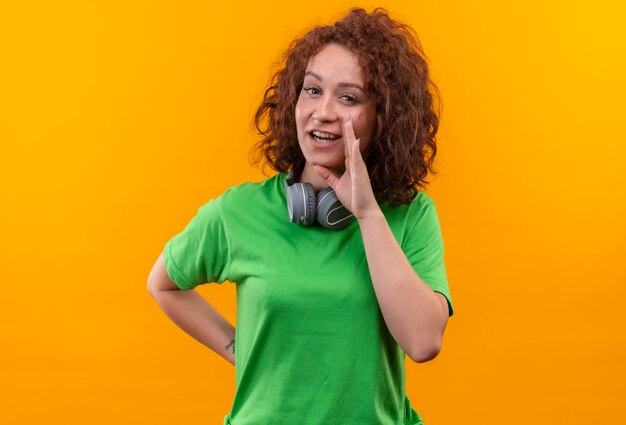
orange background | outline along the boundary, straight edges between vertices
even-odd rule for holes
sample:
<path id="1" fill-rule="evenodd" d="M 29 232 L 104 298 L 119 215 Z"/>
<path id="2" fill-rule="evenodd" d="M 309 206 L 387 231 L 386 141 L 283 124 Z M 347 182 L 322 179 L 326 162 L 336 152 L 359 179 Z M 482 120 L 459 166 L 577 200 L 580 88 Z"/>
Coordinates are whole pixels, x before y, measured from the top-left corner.
<path id="1" fill-rule="evenodd" d="M 274 62 L 290 40 L 310 26 L 340 17 L 353 3 L 341 1 L 233 3 L 63 0 L 58 2 L 5 2 L 0 8 L 0 265 L 2 273 L 0 422 L 8 424 L 220 424 L 234 394 L 234 368 L 174 326 L 146 292 L 148 272 L 169 238 L 183 229 L 202 204 L 232 185 L 264 176 L 248 163 L 247 152 L 257 137 L 249 124 Z M 625 58 L 624 5 L 616 1 L 475 1 L 380 1 L 395 17 L 410 23 L 419 34 L 444 101 L 437 178 L 428 190 L 437 203 L 445 242 L 449 280 L 456 307 L 439 358 L 426 364 L 408 364 L 408 396 L 428 424 L 522 424 L 619 423 L 626 414 L 624 313 L 626 233 Z M 233 322 L 235 317 L 235 285 L 201 286 L 200 292 Z"/>

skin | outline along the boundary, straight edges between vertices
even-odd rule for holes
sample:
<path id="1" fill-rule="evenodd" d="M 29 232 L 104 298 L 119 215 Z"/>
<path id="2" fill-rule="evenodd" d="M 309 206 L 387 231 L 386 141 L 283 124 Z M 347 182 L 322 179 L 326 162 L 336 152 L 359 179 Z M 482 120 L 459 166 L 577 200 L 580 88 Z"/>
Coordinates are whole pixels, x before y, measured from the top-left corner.
<path id="1" fill-rule="evenodd" d="M 400 247 L 375 199 L 364 160 L 361 153 L 359 140 L 356 138 L 351 121 L 347 120 L 344 124 L 345 154 L 345 171 L 340 175 L 335 175 L 329 168 L 315 164 L 314 169 L 325 182 L 334 189 L 339 199 L 355 216 L 359 224 L 366 254 L 369 269 L 377 299 L 387 327 L 394 338 L 411 359 L 417 362 L 426 362 L 436 357 L 440 351 L 449 314 L 447 300 L 441 293 L 435 292 L 420 277 L 414 270 Z"/>
<path id="2" fill-rule="evenodd" d="M 299 143 L 307 163 L 299 180 L 313 184 L 316 190 L 329 186 L 334 189 L 339 199 L 355 216 L 360 226 L 370 273 L 378 302 L 386 324 L 394 338 L 412 360 L 422 362 L 433 359 L 440 351 L 449 313 L 447 301 L 443 295 L 432 290 L 413 269 L 394 236 L 374 196 L 366 166 L 362 154 L 371 142 L 376 132 L 377 120 L 374 101 L 366 93 L 354 86 L 364 87 L 364 79 L 358 56 L 341 46 L 331 43 L 310 60 L 305 76 L 303 89 L 296 107 L 296 119 Z M 308 133 L 312 128 L 340 135 L 340 139 L 326 147 L 315 144 Z M 359 93 L 358 102 L 349 101 L 349 93 Z"/>
<path id="3" fill-rule="evenodd" d="M 329 44 L 312 57 L 305 72 L 302 89 L 295 110 L 296 124 L 299 144 L 306 161 L 300 180 L 312 184 L 317 191 L 328 185 L 314 169 L 312 165 L 317 164 L 326 168 L 336 175 L 342 175 L 346 168 L 347 148 L 344 133 L 344 124 L 351 118 L 354 131 L 360 139 L 360 148 L 365 150 L 375 135 L 377 120 L 375 101 L 364 91 L 365 81 L 357 55 L 339 44 Z M 309 134 L 313 129 L 341 136 L 337 141 L 329 145 L 317 145 Z"/>
<path id="4" fill-rule="evenodd" d="M 396 341 L 415 362 L 425 362 L 435 357 L 439 352 L 448 317 L 448 305 L 444 296 L 433 291 L 414 271 L 392 233 L 375 199 L 362 153 L 373 140 L 378 124 L 373 100 L 354 85 L 364 87 L 363 74 L 356 55 L 341 46 L 330 44 L 311 59 L 304 82 L 304 88 L 296 107 L 296 121 L 299 143 L 307 163 L 299 180 L 313 184 L 316 190 L 329 186 L 333 187 L 342 203 L 353 212 L 359 224 L 374 288 L 386 324 Z M 161 253 L 148 278 L 148 290 L 171 320 L 191 336 L 233 364 L 235 363 L 234 344 L 235 328 L 194 290 L 181 291 L 167 274 Z M 308 133 L 312 128 L 342 136 L 339 140 L 327 146 L 319 146 L 311 142 Z M 358 101 L 348 100 L 355 96 Z"/>
<path id="5" fill-rule="evenodd" d="M 160 307 L 175 324 L 192 337 L 234 365 L 235 361 L 235 350 L 233 342 L 235 338 L 235 328 L 214 308 L 204 298 L 196 289 L 182 290 L 172 281 L 167 272 L 164 264 L 163 253 L 157 259 L 148 278 L 148 290 Z"/>

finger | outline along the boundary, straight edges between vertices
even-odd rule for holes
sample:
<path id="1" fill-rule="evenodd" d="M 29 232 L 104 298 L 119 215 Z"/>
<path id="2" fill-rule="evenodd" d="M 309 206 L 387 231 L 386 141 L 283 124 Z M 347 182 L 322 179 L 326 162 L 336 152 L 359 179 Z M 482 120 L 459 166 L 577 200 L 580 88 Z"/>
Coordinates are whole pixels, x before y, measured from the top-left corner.
<path id="1" fill-rule="evenodd" d="M 348 158 L 351 154 L 351 146 L 356 138 L 354 132 L 352 120 L 350 115 L 343 118 L 343 130 L 344 144 L 345 154 Z"/>
<path id="2" fill-rule="evenodd" d="M 356 139 L 352 144 L 351 149 L 352 147 L 351 162 L 351 167 L 352 175 L 356 177 L 357 173 L 357 167 L 360 162 L 359 160 L 360 152 L 359 150 L 360 140 Z"/>
<path id="3" fill-rule="evenodd" d="M 330 185 L 334 190 L 339 180 L 339 178 L 332 173 L 329 169 L 323 166 L 315 164 L 316 165 L 313 165 L 314 170 Z"/>
<path id="4" fill-rule="evenodd" d="M 346 117 L 343 117 L 343 133 L 344 139 L 350 142 L 352 142 L 356 139 L 353 127 L 353 125 L 350 114 Z"/>
<path id="5" fill-rule="evenodd" d="M 360 139 L 356 139 L 354 143 L 354 151 L 353 156 L 354 154 L 355 163 L 358 165 L 364 164 L 364 161 L 362 153 L 360 149 Z"/>

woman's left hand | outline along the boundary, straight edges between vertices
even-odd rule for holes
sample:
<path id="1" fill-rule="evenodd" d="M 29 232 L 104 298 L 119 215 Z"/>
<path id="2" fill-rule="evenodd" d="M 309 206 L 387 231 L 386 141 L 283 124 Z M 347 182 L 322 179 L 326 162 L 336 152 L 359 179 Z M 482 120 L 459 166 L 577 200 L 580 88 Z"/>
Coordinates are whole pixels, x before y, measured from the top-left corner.
<path id="1" fill-rule="evenodd" d="M 347 209 L 351 211 L 359 221 L 373 214 L 380 214 L 381 212 L 372 189 L 367 169 L 360 150 L 360 140 L 356 138 L 350 116 L 343 119 L 343 138 L 345 153 L 345 171 L 342 176 L 337 176 L 331 172 L 328 168 L 318 165 L 313 165 L 316 171 L 334 190 L 338 198 Z"/>

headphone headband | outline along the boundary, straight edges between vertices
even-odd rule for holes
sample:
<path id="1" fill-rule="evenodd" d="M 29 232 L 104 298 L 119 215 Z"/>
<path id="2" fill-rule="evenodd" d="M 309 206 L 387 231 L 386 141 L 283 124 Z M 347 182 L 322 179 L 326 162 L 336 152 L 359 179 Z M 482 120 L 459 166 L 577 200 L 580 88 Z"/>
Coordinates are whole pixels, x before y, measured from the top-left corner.
<path id="1" fill-rule="evenodd" d="M 292 167 L 289 172 L 287 176 L 286 181 L 287 185 L 289 186 L 293 185 L 296 181 L 296 178 L 294 169 Z"/>

